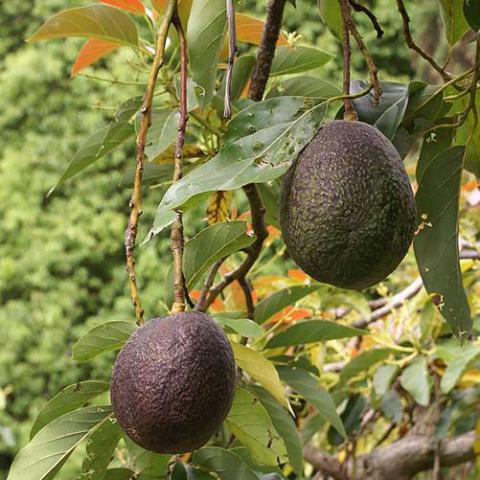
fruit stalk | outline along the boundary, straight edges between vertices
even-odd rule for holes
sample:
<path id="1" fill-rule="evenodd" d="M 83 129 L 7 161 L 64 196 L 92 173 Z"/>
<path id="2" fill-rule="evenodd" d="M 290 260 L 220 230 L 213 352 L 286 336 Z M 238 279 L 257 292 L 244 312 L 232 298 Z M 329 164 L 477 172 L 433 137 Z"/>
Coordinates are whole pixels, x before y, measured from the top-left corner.
<path id="1" fill-rule="evenodd" d="M 137 147 L 136 164 L 133 189 L 129 205 L 131 210 L 125 235 L 126 267 L 127 270 L 131 297 L 135 312 L 135 316 L 137 324 L 143 324 L 143 312 L 136 278 L 135 267 L 135 259 L 134 255 L 139 219 L 142 213 L 141 206 L 142 180 L 143 173 L 144 153 L 147 135 L 151 122 L 151 111 L 156 82 L 160 70 L 163 64 L 163 58 L 168 32 L 176 6 L 177 0 L 169 0 L 163 19 L 157 33 L 156 47 L 152 65 L 144 96 L 143 103 L 140 111 L 141 115 L 141 120 L 139 132 L 137 138 Z"/>

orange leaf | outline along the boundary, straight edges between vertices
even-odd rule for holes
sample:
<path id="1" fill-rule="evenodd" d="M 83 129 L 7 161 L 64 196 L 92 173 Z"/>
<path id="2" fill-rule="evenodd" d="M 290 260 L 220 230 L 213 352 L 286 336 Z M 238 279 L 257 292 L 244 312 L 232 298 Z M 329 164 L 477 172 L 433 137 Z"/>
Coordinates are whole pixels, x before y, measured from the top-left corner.
<path id="1" fill-rule="evenodd" d="M 145 7 L 140 0 L 100 0 L 102 3 L 110 5 L 130 12 L 136 14 L 141 14 L 141 15 L 145 14 Z"/>
<path id="2" fill-rule="evenodd" d="M 287 324 L 291 324 L 295 321 L 311 317 L 312 313 L 311 311 L 303 308 L 288 306 L 279 312 L 269 319 L 268 324 L 274 324 L 280 322 Z"/>
<path id="3" fill-rule="evenodd" d="M 292 278 L 300 281 L 303 282 L 307 281 L 309 278 L 309 277 L 306 273 L 299 269 L 291 269 L 289 270 L 288 271 L 288 276 Z"/>
<path id="4" fill-rule="evenodd" d="M 252 44 L 259 45 L 261 40 L 265 22 L 245 14 L 241 13 L 236 13 L 236 21 L 237 37 L 239 41 Z M 280 33 L 277 45 L 280 46 L 288 45 L 287 37 L 282 33 Z"/>
<path id="5" fill-rule="evenodd" d="M 193 0 L 178 0 L 178 5 L 179 15 L 183 25 L 186 27 L 190 13 Z M 168 3 L 168 0 L 152 0 L 152 4 L 156 13 L 162 13 L 165 9 Z"/>
<path id="6" fill-rule="evenodd" d="M 95 38 L 89 38 L 82 48 L 71 70 L 71 76 L 74 76 L 82 70 L 94 63 L 112 51 L 122 46 L 119 44 Z"/>

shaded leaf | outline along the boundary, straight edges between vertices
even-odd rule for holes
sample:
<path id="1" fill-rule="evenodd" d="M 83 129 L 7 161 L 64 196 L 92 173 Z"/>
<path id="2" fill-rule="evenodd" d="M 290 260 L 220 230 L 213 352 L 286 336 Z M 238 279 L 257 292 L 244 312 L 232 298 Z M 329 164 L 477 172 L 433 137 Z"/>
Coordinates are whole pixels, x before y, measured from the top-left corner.
<path id="1" fill-rule="evenodd" d="M 134 474 L 134 472 L 125 468 L 116 468 L 112 469 L 108 469 L 103 479 L 104 480 L 130 480 Z"/>
<path id="2" fill-rule="evenodd" d="M 465 122 L 456 130 L 455 145 L 465 145 L 464 168 L 477 176 L 477 179 L 480 179 L 480 122 L 476 121 L 474 113 L 470 111 Z M 480 101 L 476 101 L 476 105 L 477 111 L 480 107 Z M 464 99 L 464 103 L 468 103 L 468 99 Z"/>
<path id="3" fill-rule="evenodd" d="M 298 301 L 310 294 L 324 288 L 319 285 L 299 285 L 297 286 L 293 286 L 276 292 L 270 295 L 258 303 L 255 310 L 254 319 L 257 323 L 261 324 L 267 321 L 274 315 L 288 306 L 293 305 Z"/>
<path id="4" fill-rule="evenodd" d="M 334 56 L 333 54 L 317 48 L 301 46 L 287 46 L 277 48 L 271 69 L 270 77 L 281 75 L 306 72 L 307 71 L 313 70 L 328 63 Z"/>
<path id="5" fill-rule="evenodd" d="M 138 35 L 136 26 L 133 20 L 126 14 L 119 9 L 100 4 L 93 4 L 88 6 L 63 10 L 47 20 L 33 36 L 28 39 L 29 42 L 47 39 L 52 39 L 66 37 L 92 37 L 116 43 L 137 47 L 138 45 Z"/>
<path id="6" fill-rule="evenodd" d="M 341 415 L 342 422 L 349 437 L 355 434 L 361 424 L 363 415 L 368 404 L 367 399 L 362 395 L 356 394 L 349 398 L 346 406 Z M 342 444 L 344 440 L 342 436 L 331 426 L 328 431 L 328 440 L 331 445 L 338 446 Z"/>
<path id="7" fill-rule="evenodd" d="M 242 55 L 235 60 L 233 71 L 231 93 L 232 100 L 236 100 L 240 98 L 248 85 L 255 62 L 255 56 L 251 55 Z M 218 92 L 218 95 L 223 98 L 224 96 L 226 85 L 226 75 Z"/>
<path id="8" fill-rule="evenodd" d="M 103 3 L 123 9 L 132 13 L 141 14 L 145 14 L 145 7 L 140 0 L 99 0 Z"/>
<path id="9" fill-rule="evenodd" d="M 30 440 L 46 425 L 57 418 L 65 414 L 83 406 L 89 401 L 103 393 L 109 390 L 109 383 L 97 381 L 86 381 L 71 385 L 65 388 L 57 394 L 43 406 L 35 421 L 30 433 Z"/>
<path id="10" fill-rule="evenodd" d="M 372 366 L 386 359 L 391 353 L 390 349 L 384 348 L 366 350 L 350 360 L 345 367 L 341 370 L 340 375 L 341 380 L 344 382 L 358 375 L 363 372 L 367 372 Z"/>
<path id="11" fill-rule="evenodd" d="M 368 334 L 366 331 L 342 325 L 338 323 L 322 320 L 308 320 L 297 323 L 273 337 L 271 337 L 264 348 L 273 348 L 291 346 L 342 338 L 348 338 Z"/>
<path id="12" fill-rule="evenodd" d="M 335 404 L 328 391 L 321 387 L 316 379 L 305 370 L 283 366 L 280 366 L 278 370 L 283 381 L 287 383 L 291 388 L 295 390 L 309 402 L 317 408 L 318 412 L 326 421 L 330 422 L 335 429 L 345 438 L 347 437 L 344 427 L 340 418 L 337 413 Z"/>
<path id="13" fill-rule="evenodd" d="M 320 78 L 305 76 L 296 76 L 296 77 L 285 80 L 278 85 L 277 90 L 273 89 L 267 96 L 271 97 L 280 95 L 285 96 L 296 96 L 318 98 L 328 98 L 338 96 L 342 94 L 341 89 L 327 81 Z"/>
<path id="14" fill-rule="evenodd" d="M 464 0 L 463 9 L 465 18 L 470 28 L 476 32 L 480 31 L 480 3 L 476 0 Z"/>
<path id="15" fill-rule="evenodd" d="M 231 431 L 238 439 L 249 451 L 253 461 L 259 465 L 276 466 L 280 459 L 285 456 L 286 450 L 284 442 L 276 431 L 267 412 L 261 403 L 247 391 L 237 386 L 234 400 L 230 411 L 225 421 Z"/>
<path id="16" fill-rule="evenodd" d="M 153 161 L 158 156 L 167 150 L 175 141 L 178 132 L 179 114 L 177 110 L 172 111 L 171 109 L 154 109 L 152 112 L 152 123 L 147 135 L 145 153 L 149 159 Z"/>
<path id="17" fill-rule="evenodd" d="M 234 190 L 250 183 L 263 183 L 277 178 L 283 174 L 304 147 L 313 137 L 322 123 L 326 112 L 326 104 L 313 105 L 309 99 L 293 97 L 280 97 L 252 104 L 238 114 L 230 123 L 224 146 L 216 157 L 192 171 L 169 188 L 158 207 L 153 226 L 146 239 L 152 238 L 172 222 L 175 216 L 172 210 L 182 207 L 195 196 L 219 190 Z"/>
<path id="18" fill-rule="evenodd" d="M 393 422 L 398 423 L 402 420 L 403 414 L 403 407 L 399 393 L 394 389 L 390 389 L 383 397 L 380 404 L 380 408 L 386 417 Z"/>
<path id="19" fill-rule="evenodd" d="M 444 394 L 449 393 L 454 387 L 468 366 L 474 359 L 480 355 L 480 347 L 475 345 L 466 345 L 462 347 L 459 345 L 456 349 L 456 355 L 447 363 L 447 367 L 441 381 L 441 389 Z"/>
<path id="20" fill-rule="evenodd" d="M 468 26 L 463 13 L 463 4 L 464 0 L 439 0 L 440 3 L 442 16 L 446 31 L 446 36 L 449 47 L 452 48 L 461 38 L 466 33 Z"/>
<path id="21" fill-rule="evenodd" d="M 373 381 L 373 386 L 377 395 L 381 396 L 385 395 L 389 388 L 398 370 L 398 367 L 394 365 L 381 365 L 377 370 L 374 376 Z"/>
<path id="22" fill-rule="evenodd" d="M 454 332 L 460 336 L 471 328 L 472 324 L 469 307 L 463 286 L 459 258 L 458 233 L 458 211 L 464 151 L 464 147 L 452 147 L 440 153 L 432 158 L 422 154 L 417 168 L 423 173 L 419 181 L 419 186 L 416 196 L 418 221 L 420 225 L 419 230 L 414 238 L 414 250 L 421 275 L 427 292 L 438 295 L 437 307 Z"/>
<path id="23" fill-rule="evenodd" d="M 237 365 L 254 379 L 260 383 L 275 399 L 286 408 L 289 408 L 289 404 L 286 398 L 284 389 L 280 381 L 279 375 L 272 362 L 266 358 L 260 353 L 246 346 L 234 342 L 230 342 L 232 347 Z"/>
<path id="24" fill-rule="evenodd" d="M 301 477 L 303 474 L 303 452 L 301 440 L 298 434 L 295 422 L 293 418 L 275 399 L 272 395 L 262 388 L 256 386 L 254 390 L 256 397 L 259 398 L 266 409 L 276 430 L 284 440 L 289 460 L 292 467 L 296 474 Z"/>
<path id="25" fill-rule="evenodd" d="M 134 333 L 137 328 L 136 323 L 125 321 L 109 321 L 93 328 L 85 333 L 76 343 L 73 347 L 72 354 L 73 359 L 78 362 L 85 362 L 103 353 L 116 350 L 121 349 L 130 336 Z"/>
<path id="26" fill-rule="evenodd" d="M 95 38 L 90 38 L 84 45 L 79 53 L 71 71 L 72 78 L 82 70 L 86 68 L 113 51 L 117 49 L 121 46 L 120 44 Z"/>
<path id="27" fill-rule="evenodd" d="M 430 402 L 431 381 L 429 377 L 426 357 L 422 356 L 419 357 L 403 371 L 400 377 L 400 382 L 402 386 L 413 398 L 417 403 L 423 406 L 428 406 Z"/>
<path id="28" fill-rule="evenodd" d="M 209 225 L 211 225 L 223 222 L 229 219 L 230 213 L 230 209 L 232 198 L 232 192 L 219 191 L 210 195 L 207 206 L 207 220 Z"/>
<path id="29" fill-rule="evenodd" d="M 104 422 L 108 422 L 112 410 L 108 407 L 86 407 L 81 409 L 68 413 L 56 419 L 43 428 L 17 455 L 11 467 L 7 480 L 51 480 L 56 474 L 80 442 L 89 436 Z"/>

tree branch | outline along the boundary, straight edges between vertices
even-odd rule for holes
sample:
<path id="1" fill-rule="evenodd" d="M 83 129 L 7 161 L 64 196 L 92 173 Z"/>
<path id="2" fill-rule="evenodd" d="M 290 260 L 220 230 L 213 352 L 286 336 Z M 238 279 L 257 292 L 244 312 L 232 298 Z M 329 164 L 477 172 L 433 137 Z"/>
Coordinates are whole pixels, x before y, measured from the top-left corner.
<path id="1" fill-rule="evenodd" d="M 403 0 L 397 0 L 397 4 L 400 15 L 401 13 L 403 24 L 403 31 L 406 43 L 407 43 L 408 47 L 414 51 L 427 61 L 441 76 L 444 81 L 448 81 L 452 79 L 452 76 L 443 69 L 430 55 L 417 45 L 413 39 L 410 28 L 410 18 L 406 10 Z"/>
<path id="2" fill-rule="evenodd" d="M 351 7 L 357 12 L 361 12 L 367 15 L 371 22 L 376 32 L 378 39 L 382 38 L 384 34 L 382 27 L 381 27 L 377 18 L 373 12 L 372 12 L 366 7 L 358 3 L 354 0 L 349 0 Z"/>
<path id="3" fill-rule="evenodd" d="M 232 113 L 231 108 L 231 96 L 234 64 L 237 51 L 236 44 L 236 33 L 235 10 L 234 0 L 226 0 L 229 37 L 229 53 L 225 87 L 224 108 L 224 118 L 228 119 L 231 118 Z"/>
<path id="4" fill-rule="evenodd" d="M 129 205 L 131 209 L 125 236 L 126 267 L 128 275 L 130 290 L 130 294 L 134 308 L 136 320 L 139 325 L 143 324 L 143 313 L 135 272 L 135 262 L 134 253 L 139 219 L 142 213 L 141 206 L 141 202 L 143 167 L 145 145 L 148 131 L 151 124 L 151 111 L 156 82 L 160 70 L 163 64 L 163 58 L 168 32 L 176 6 L 176 0 L 169 0 L 162 22 L 157 33 L 156 49 L 145 93 L 141 110 L 141 120 L 139 132 L 137 138 L 137 147 L 136 164 L 133 189 Z"/>
<path id="5" fill-rule="evenodd" d="M 173 18 L 173 23 L 177 31 L 179 42 L 181 64 L 180 71 L 180 116 L 176 141 L 173 183 L 181 179 L 183 172 L 183 149 L 188 119 L 187 96 L 188 62 L 187 44 L 183 28 L 176 9 Z M 176 313 L 185 311 L 185 302 L 188 295 L 183 270 L 183 254 L 184 246 L 183 221 L 181 212 L 176 212 L 176 219 L 171 228 L 171 247 L 174 260 L 174 302 L 172 308 L 172 313 Z"/>

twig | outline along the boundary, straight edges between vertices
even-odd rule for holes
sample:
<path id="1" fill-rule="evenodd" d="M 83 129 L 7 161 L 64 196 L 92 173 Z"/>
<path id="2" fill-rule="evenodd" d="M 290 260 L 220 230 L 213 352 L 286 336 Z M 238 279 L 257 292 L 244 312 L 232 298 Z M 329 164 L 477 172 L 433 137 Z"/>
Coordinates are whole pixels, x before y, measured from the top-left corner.
<path id="1" fill-rule="evenodd" d="M 176 5 L 176 0 L 169 0 L 165 13 L 157 34 L 156 49 L 147 85 L 141 110 L 141 120 L 140 127 L 137 139 L 137 149 L 136 164 L 133 189 L 129 205 L 131 210 L 125 236 L 126 266 L 129 282 L 131 299 L 134 306 L 136 320 L 139 325 L 143 324 L 143 311 L 136 279 L 134 252 L 139 220 L 142 213 L 141 206 L 142 181 L 143 169 L 144 153 L 147 135 L 151 122 L 151 112 L 153 99 L 157 77 L 163 63 L 163 57 L 169 28 Z"/>
<path id="2" fill-rule="evenodd" d="M 235 10 L 234 0 L 226 0 L 228 24 L 229 36 L 229 51 L 225 90 L 224 105 L 224 118 L 228 119 L 232 116 L 231 101 L 232 85 L 234 64 L 237 51 L 236 44 L 236 33 Z"/>
<path id="3" fill-rule="evenodd" d="M 343 84 L 344 120 L 357 121 L 359 116 L 355 110 L 353 102 L 350 96 L 350 90 L 351 78 L 350 69 L 351 57 L 350 36 L 348 18 L 350 14 L 350 6 L 348 0 L 340 0 L 342 18 L 343 28 Z"/>
<path id="4" fill-rule="evenodd" d="M 358 30 L 351 16 L 350 9 L 346 9 L 345 13 L 350 32 L 354 37 L 359 48 L 366 62 L 374 92 L 374 102 L 377 104 L 379 100 L 382 93 L 382 89 L 378 77 L 378 70 L 368 49 L 364 41 L 362 36 Z"/>
<path id="5" fill-rule="evenodd" d="M 376 32 L 378 40 L 384 36 L 384 31 L 380 25 L 378 20 L 374 13 L 372 12 L 366 7 L 358 3 L 354 0 L 349 0 L 351 7 L 357 12 L 362 12 L 367 15 L 371 22 Z"/>
<path id="6" fill-rule="evenodd" d="M 201 311 L 204 309 L 204 305 L 208 294 L 214 282 L 216 276 L 219 270 L 225 259 L 221 259 L 212 266 L 203 286 L 199 299 L 195 308 Z"/>
<path id="7" fill-rule="evenodd" d="M 403 31 L 406 42 L 409 48 L 413 50 L 428 62 L 441 76 L 444 81 L 448 81 L 452 79 L 452 76 L 433 59 L 434 58 L 417 45 L 413 39 L 410 28 L 410 18 L 406 10 L 403 0 L 397 0 L 397 4 L 400 15 L 401 13 L 403 24 Z"/>
<path id="8" fill-rule="evenodd" d="M 188 119 L 187 98 L 188 60 L 187 44 L 185 34 L 176 9 L 172 20 L 178 34 L 181 64 L 180 69 L 180 106 L 179 104 L 180 115 L 177 138 L 175 148 L 175 155 L 173 183 L 178 181 L 182 178 L 183 170 L 183 149 Z M 182 212 L 176 211 L 176 219 L 171 228 L 171 246 L 174 262 L 174 302 L 172 308 L 172 313 L 176 313 L 185 311 L 186 306 L 185 302 L 188 295 L 183 269 L 183 259 L 184 241 Z"/>
<path id="9" fill-rule="evenodd" d="M 248 318 L 253 320 L 254 312 L 254 305 L 251 287 L 250 287 L 249 283 L 246 278 L 242 277 L 238 279 L 238 280 L 240 287 L 241 287 L 245 297 L 247 310 L 247 318 Z"/>

